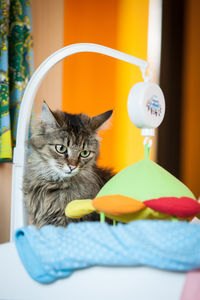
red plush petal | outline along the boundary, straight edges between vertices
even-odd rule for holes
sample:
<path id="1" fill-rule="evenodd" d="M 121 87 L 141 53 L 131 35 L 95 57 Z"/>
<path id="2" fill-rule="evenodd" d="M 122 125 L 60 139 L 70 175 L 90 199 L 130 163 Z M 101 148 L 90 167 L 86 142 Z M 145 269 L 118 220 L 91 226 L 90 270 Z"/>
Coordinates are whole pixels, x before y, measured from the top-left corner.
<path id="1" fill-rule="evenodd" d="M 179 198 L 175 197 L 163 197 L 161 198 L 148 200 L 143 202 L 146 206 L 152 209 L 163 213 L 181 218 L 186 218 L 193 217 L 198 214 L 200 213 L 200 204 L 195 200 L 191 198 L 187 197 L 183 197 Z"/>

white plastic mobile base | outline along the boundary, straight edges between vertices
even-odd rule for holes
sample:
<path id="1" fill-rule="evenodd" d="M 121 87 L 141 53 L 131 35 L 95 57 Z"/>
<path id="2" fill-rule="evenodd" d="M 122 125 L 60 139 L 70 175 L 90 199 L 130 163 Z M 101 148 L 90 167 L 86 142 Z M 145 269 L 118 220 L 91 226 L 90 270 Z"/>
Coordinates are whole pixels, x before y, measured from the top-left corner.
<path id="1" fill-rule="evenodd" d="M 56 300 L 54 299 L 64 300 L 69 299 L 78 300 L 82 299 L 93 300 L 95 294 L 95 300 L 109 299 L 122 300 L 120 299 L 133 300 L 176 300 L 180 299 L 185 279 L 185 273 L 170 272 L 146 267 L 114 267 L 95 267 L 77 271 L 68 278 L 58 280 L 52 284 L 41 284 L 33 280 L 28 274 L 22 264 L 13 243 L 7 243 L 0 246 L 0 300 Z"/>

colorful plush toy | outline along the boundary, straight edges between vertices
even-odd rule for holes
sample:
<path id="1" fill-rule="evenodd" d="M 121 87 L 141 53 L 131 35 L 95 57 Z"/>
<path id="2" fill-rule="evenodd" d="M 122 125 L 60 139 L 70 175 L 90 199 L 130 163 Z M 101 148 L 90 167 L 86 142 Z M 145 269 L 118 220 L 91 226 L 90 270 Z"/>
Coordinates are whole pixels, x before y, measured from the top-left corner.
<path id="1" fill-rule="evenodd" d="M 67 216 L 73 218 L 80 218 L 94 211 L 100 213 L 101 217 L 101 221 L 104 221 L 105 216 L 116 221 L 125 222 L 141 219 L 167 219 L 178 218 L 182 220 L 187 220 L 195 216 L 200 217 L 200 205 L 191 191 L 180 181 L 160 166 L 149 159 L 149 154 L 152 141 L 147 145 L 147 138 L 154 135 L 154 129 L 160 125 L 164 117 L 165 109 L 165 102 L 163 93 L 159 86 L 147 80 L 146 82 L 141 82 L 134 85 L 129 94 L 128 101 L 128 111 L 130 119 L 136 127 L 141 128 L 141 134 L 146 137 L 144 142 L 145 150 L 145 158 L 142 160 L 126 168 L 117 174 L 106 183 L 97 195 L 95 199 L 91 200 L 75 200 L 68 204 L 65 211 Z"/>
<path id="2" fill-rule="evenodd" d="M 171 174 L 149 159 L 149 147 L 145 144 L 145 158 L 142 160 L 126 168 L 117 174 L 109 181 L 108 181 L 100 191 L 95 199 L 77 200 L 70 202 L 66 208 L 65 212 L 68 217 L 75 218 L 80 218 L 94 211 L 102 214 L 102 222 L 104 219 L 104 215 L 111 219 L 125 223 L 133 220 L 144 219 L 167 219 L 178 218 L 183 220 L 187 220 L 195 216 L 200 217 L 200 205 L 190 190 L 180 181 Z"/>

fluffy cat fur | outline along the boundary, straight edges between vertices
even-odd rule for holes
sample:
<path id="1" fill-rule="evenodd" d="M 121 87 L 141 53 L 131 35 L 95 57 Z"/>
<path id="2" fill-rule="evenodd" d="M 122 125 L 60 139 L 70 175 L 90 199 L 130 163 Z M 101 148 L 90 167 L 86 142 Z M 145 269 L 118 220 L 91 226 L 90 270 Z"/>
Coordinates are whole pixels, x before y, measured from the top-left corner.
<path id="1" fill-rule="evenodd" d="M 96 161 L 99 154 L 99 143 L 97 135 L 98 131 L 112 115 L 112 111 L 108 111 L 100 115 L 91 118 L 84 114 L 69 114 L 65 112 L 59 111 L 52 112 L 44 101 L 42 108 L 42 117 L 40 122 L 33 127 L 32 134 L 29 142 L 31 153 L 25 172 L 23 184 L 24 200 L 33 224 L 39 228 L 50 223 L 56 226 L 66 226 L 69 222 L 74 221 L 64 215 L 66 204 L 75 199 L 93 199 L 101 188 L 113 175 L 111 170 L 98 167 Z M 78 220 L 99 220 L 99 216 L 95 213 Z"/>

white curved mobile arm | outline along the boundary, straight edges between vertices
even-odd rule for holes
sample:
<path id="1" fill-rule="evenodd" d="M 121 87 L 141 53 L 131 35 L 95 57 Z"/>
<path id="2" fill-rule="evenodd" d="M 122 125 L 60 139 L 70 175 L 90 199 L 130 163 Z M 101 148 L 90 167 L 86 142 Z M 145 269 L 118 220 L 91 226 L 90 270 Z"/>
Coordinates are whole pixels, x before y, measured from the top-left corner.
<path id="1" fill-rule="evenodd" d="M 32 76 L 25 90 L 24 94 L 20 108 L 18 123 L 16 143 L 16 148 L 21 152 L 25 142 L 28 136 L 28 130 L 32 107 L 35 95 L 40 84 L 44 77 L 51 68 L 60 61 L 66 57 L 77 53 L 86 52 L 91 52 L 103 54 L 132 64 L 140 67 L 144 79 L 146 79 L 145 73 L 148 66 L 148 63 L 145 61 L 135 57 L 113 49 L 103 46 L 95 44 L 87 43 L 81 43 L 79 44 L 75 44 L 62 48 L 55 52 L 44 61 L 37 69 Z M 19 164 L 23 164 L 24 160 L 21 155 L 19 156 L 15 152 L 14 162 Z"/>
<path id="2" fill-rule="evenodd" d="M 40 84 L 47 73 L 53 66 L 66 57 L 77 53 L 86 52 L 91 52 L 103 54 L 129 63 L 140 67 L 145 82 L 149 78 L 145 75 L 148 66 L 147 62 L 138 58 L 110 48 L 96 44 L 86 43 L 81 43 L 79 44 L 74 44 L 63 48 L 55 52 L 42 63 L 33 74 L 25 90 L 20 107 L 18 122 L 16 142 L 16 146 L 14 150 L 13 164 L 12 185 L 11 214 L 11 220 L 10 237 L 13 241 L 13 236 L 16 229 L 20 227 L 28 224 L 27 214 L 23 204 L 23 196 L 22 187 L 24 167 L 25 157 L 25 143 L 28 137 L 29 125 L 32 107 L 36 93 Z"/>

